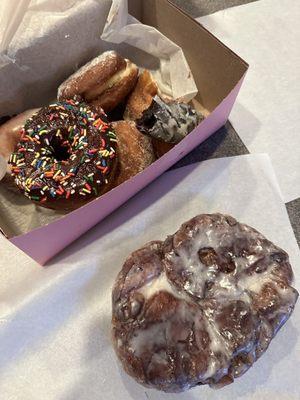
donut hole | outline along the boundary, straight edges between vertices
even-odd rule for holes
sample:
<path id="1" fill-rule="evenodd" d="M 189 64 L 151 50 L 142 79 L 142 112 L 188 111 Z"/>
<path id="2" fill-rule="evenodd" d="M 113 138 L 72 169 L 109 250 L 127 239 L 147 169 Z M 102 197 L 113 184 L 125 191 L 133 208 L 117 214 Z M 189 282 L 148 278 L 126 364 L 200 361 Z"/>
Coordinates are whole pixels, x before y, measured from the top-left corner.
<path id="1" fill-rule="evenodd" d="M 71 146 L 68 140 L 63 137 L 66 135 L 62 134 L 61 136 L 53 135 L 50 141 L 50 147 L 52 151 L 52 155 L 55 160 L 60 161 L 65 161 L 69 160 L 71 153 Z"/>
<path id="2" fill-rule="evenodd" d="M 154 114 L 148 114 L 150 115 L 146 115 L 143 121 L 144 127 L 149 130 L 153 128 L 156 123 L 157 120 Z"/>

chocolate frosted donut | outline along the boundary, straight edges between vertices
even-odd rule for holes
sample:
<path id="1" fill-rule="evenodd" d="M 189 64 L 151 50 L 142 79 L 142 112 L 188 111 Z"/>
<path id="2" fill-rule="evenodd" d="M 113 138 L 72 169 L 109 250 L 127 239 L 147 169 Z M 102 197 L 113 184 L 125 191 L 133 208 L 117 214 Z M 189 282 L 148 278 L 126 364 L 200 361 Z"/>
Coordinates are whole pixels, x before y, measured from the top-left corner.
<path id="1" fill-rule="evenodd" d="M 52 104 L 39 110 L 38 112 L 28 119 L 21 133 L 21 137 L 16 150 L 10 157 L 11 170 L 17 186 L 25 196 L 43 206 L 56 209 L 72 210 L 99 196 L 111 188 L 111 179 L 114 175 L 116 167 L 116 137 L 104 114 L 100 115 L 78 98 L 73 99 Z"/>
<path id="2" fill-rule="evenodd" d="M 168 237 L 165 242 L 151 242 L 133 253 L 126 261 L 114 285 L 112 298 L 113 302 L 112 333 L 115 350 L 125 370 L 141 384 L 169 392 L 179 392 L 197 385 L 206 384 L 217 387 L 230 383 L 245 372 L 266 349 L 277 332 L 290 316 L 299 294 L 290 286 L 293 276 L 287 254 L 249 226 L 239 223 L 231 217 L 218 214 L 198 216 L 185 223 L 174 235 Z"/>
<path id="3" fill-rule="evenodd" d="M 178 143 L 194 129 L 204 118 L 200 113 L 193 109 L 190 105 L 174 101 L 166 103 L 159 96 L 155 96 L 149 108 L 144 111 L 141 118 L 136 121 L 138 129 L 143 133 L 161 141 L 174 144 Z"/>

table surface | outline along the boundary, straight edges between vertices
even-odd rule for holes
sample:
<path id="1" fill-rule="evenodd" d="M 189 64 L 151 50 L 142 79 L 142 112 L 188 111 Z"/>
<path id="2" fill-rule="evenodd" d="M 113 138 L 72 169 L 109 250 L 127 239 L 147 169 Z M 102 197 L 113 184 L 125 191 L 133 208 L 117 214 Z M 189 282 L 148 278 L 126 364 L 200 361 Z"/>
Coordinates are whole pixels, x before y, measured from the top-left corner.
<path id="1" fill-rule="evenodd" d="M 228 120 L 227 124 L 176 164 L 173 168 L 175 168 L 190 164 L 194 162 L 198 162 L 209 159 L 214 158 L 234 156 L 248 154 L 249 151 L 240 138 L 238 134 Z M 178 0 L 173 0 L 171 1 L 195 18 L 213 13 L 219 10 L 243 4 L 249 3 L 256 0 Z M 300 248 L 300 198 L 299 198 L 286 204 L 287 211 L 299 246 Z"/>

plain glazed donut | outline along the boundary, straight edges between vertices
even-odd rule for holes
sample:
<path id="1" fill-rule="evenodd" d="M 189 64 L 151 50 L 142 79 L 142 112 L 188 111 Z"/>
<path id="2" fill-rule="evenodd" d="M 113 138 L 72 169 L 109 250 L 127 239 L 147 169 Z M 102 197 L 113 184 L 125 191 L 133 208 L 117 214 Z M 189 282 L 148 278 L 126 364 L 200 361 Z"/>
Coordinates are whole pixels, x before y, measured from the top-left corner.
<path id="1" fill-rule="evenodd" d="M 116 280 L 112 295 L 113 307 L 112 334 L 115 350 L 126 372 L 143 385 L 169 392 L 183 391 L 197 385 L 208 384 L 214 387 L 224 386 L 246 372 L 268 347 L 272 339 L 291 314 L 299 295 L 291 285 L 293 275 L 287 254 L 251 227 L 237 222 L 233 217 L 216 214 L 198 216 L 183 224 L 179 230 L 163 242 L 151 242 L 133 253 L 125 262 Z"/>
<path id="2" fill-rule="evenodd" d="M 114 51 L 108 51 L 94 59 L 82 67 L 61 84 L 58 90 L 58 100 L 62 100 L 72 98 L 76 95 L 83 97 L 87 102 L 95 107 L 101 107 L 106 112 L 110 111 L 116 107 L 122 102 L 131 91 L 135 85 L 137 80 L 138 72 L 137 66 L 128 60 L 123 58 Z"/>
<path id="3" fill-rule="evenodd" d="M 23 194 L 33 201 L 45 207 L 62 210 L 72 210 L 94 199 L 109 190 L 115 173 L 117 163 L 116 156 L 116 137 L 105 116 L 97 113 L 79 98 L 52 104 L 39 110 L 38 112 L 28 119 L 21 133 L 21 137 L 16 150 L 10 157 L 11 170 L 17 186 Z"/>
<path id="4" fill-rule="evenodd" d="M 148 167 L 151 163 L 155 161 L 155 158 L 150 138 L 140 133 L 137 129 L 134 122 L 124 121 L 119 121 L 111 123 L 116 135 L 118 146 L 118 171 L 115 179 L 114 186 L 117 186 L 134 176 Z"/>

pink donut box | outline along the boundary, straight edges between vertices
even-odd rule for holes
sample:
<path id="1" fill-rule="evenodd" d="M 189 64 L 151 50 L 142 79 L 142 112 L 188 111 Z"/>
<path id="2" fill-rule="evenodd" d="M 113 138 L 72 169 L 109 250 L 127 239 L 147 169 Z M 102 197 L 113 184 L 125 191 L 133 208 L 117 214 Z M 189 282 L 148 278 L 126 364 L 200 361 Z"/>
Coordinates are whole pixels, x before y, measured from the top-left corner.
<path id="1" fill-rule="evenodd" d="M 198 127 L 176 146 L 146 169 L 128 181 L 88 204 L 45 226 L 33 230 L 25 234 L 9 238 L 11 242 L 39 263 L 43 265 L 67 246 L 119 207 L 160 175 L 225 124 L 241 87 L 249 65 L 224 45 L 201 25 L 167 0 L 130 0 L 129 5 L 129 13 L 145 24 L 153 26 L 182 48 L 189 64 L 199 91 L 196 100 L 201 109 L 207 110 L 209 114 L 198 126 Z"/>

